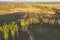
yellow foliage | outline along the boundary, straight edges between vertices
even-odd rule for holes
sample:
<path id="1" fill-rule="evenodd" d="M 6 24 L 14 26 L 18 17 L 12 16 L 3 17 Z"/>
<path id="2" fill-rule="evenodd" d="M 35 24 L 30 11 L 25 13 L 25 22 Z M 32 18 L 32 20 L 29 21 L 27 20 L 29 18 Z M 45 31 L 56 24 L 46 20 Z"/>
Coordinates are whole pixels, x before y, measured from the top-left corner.
<path id="1" fill-rule="evenodd" d="M 28 21 L 25 21 L 25 19 L 21 19 L 20 21 L 21 25 L 21 29 L 24 31 L 27 31 L 28 29 Z"/>
<path id="2" fill-rule="evenodd" d="M 3 29 L 1 25 L 0 27 L 0 31 L 3 31 Z"/>
<path id="3" fill-rule="evenodd" d="M 8 29 L 8 25 L 4 23 L 3 27 L 3 31 L 4 37 L 6 40 L 8 39 L 8 34 L 9 30 Z"/>
<path id="4" fill-rule="evenodd" d="M 21 19 L 20 22 L 22 26 L 25 26 L 25 19 Z"/>

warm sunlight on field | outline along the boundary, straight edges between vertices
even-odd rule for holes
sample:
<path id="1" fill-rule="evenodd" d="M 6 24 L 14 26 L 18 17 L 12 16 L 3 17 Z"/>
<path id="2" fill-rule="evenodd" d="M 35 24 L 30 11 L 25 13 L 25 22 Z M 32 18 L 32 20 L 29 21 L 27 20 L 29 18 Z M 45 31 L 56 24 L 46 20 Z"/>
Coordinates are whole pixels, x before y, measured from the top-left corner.
<path id="1" fill-rule="evenodd" d="M 54 37 L 54 40 L 55 40 L 55 36 L 53 35 L 53 32 L 54 32 L 55 35 L 57 35 L 59 33 L 60 36 L 60 32 L 58 32 L 60 29 L 58 31 L 57 28 L 59 28 L 60 27 L 60 4 L 46 4 L 46 3 L 45 4 L 42 4 L 42 3 L 0 3 L 0 40 L 22 40 L 23 39 L 26 40 L 26 38 L 27 38 L 27 40 L 34 39 L 35 40 L 35 38 L 39 39 L 40 40 L 41 38 L 39 38 L 41 35 L 42 39 L 44 39 L 45 40 L 46 34 L 47 34 L 47 37 L 48 39 L 50 38 L 51 39 L 53 40 L 52 38 Z M 53 28 L 52 27 L 54 27 L 54 31 L 53 31 Z M 27 34 L 29 35 L 29 38 L 28 37 Z M 40 36 L 38 36 L 38 34 L 40 34 Z M 57 31 L 55 32 L 56 29 Z M 29 32 L 32 31 L 31 33 Z M 47 32 L 45 33 L 45 31 Z M 25 34 L 26 32 L 27 34 Z M 33 34 L 35 35 L 33 36 Z M 43 35 L 45 35 L 44 37 Z M 53 37 L 51 35 L 53 35 Z M 36 37 L 37 35 L 38 37 Z M 48 36 L 50 37 L 48 38 Z M 50 38 L 51 36 L 52 38 Z M 22 37 L 23 34 L 23 37 Z M 49 33 L 49 35 L 48 34 Z M 52 33 L 50 34 L 50 33 Z M 1 35 L 1 34 L 3 34 Z M 10 38 L 10 37 L 12 37 Z M 36 28 L 37 28 L 37 29 Z M 36 30 L 36 31 L 35 30 Z M 22 33 L 21 33 L 22 32 Z M 57 33 L 58 32 L 58 33 Z M 23 33 L 24 33 L 24 34 Z M 38 34 L 37 33 L 38 33 Z M 56 34 L 55 33 L 56 33 Z M 25 34 L 25 35 L 24 35 Z M 31 34 L 32 34 L 32 35 Z M 27 37 L 26 37 L 27 36 Z M 25 38 L 26 37 L 26 38 Z M 12 39 L 11 39 L 12 38 Z M 24 38 L 25 38 L 25 39 Z"/>
<path id="2" fill-rule="evenodd" d="M 36 13 L 42 13 L 51 14 L 55 14 L 52 9 L 53 8 L 60 9 L 60 4 L 44 4 L 34 3 L 36 4 L 32 3 L 24 3 L 26 4 L 22 3 L 14 3 L 16 4 L 12 3 L 4 3 L 6 4 L 2 3 L 4 4 L 0 4 L 0 15 L 5 14 L 16 12 L 23 12 Z"/>

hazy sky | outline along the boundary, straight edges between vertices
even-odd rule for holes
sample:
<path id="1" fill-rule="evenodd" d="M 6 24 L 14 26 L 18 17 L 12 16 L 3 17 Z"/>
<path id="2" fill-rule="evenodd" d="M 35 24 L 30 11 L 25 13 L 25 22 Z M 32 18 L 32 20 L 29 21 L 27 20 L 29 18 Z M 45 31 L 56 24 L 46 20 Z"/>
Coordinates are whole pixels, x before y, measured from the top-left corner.
<path id="1" fill-rule="evenodd" d="M 6 1 L 17 2 L 60 2 L 60 0 L 0 0 L 1 1 Z"/>

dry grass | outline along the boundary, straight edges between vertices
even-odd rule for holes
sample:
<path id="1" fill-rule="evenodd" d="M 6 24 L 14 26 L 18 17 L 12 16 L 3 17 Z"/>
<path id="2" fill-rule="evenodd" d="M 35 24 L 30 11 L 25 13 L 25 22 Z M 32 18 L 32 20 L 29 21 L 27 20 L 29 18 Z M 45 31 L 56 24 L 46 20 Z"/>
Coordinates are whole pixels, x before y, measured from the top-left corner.
<path id="1" fill-rule="evenodd" d="M 54 19 L 56 18 L 53 19 L 52 16 L 57 13 L 53 11 L 53 8 L 60 10 L 60 4 L 44 4 L 34 3 L 36 4 L 30 3 L 32 4 L 28 3 L 23 4 L 25 3 L 14 3 L 16 4 L 12 3 L 3 4 L 5 3 L 1 4 L 0 5 L 0 15 L 8 14 L 8 13 L 21 12 L 25 13 L 26 14 L 20 17 L 25 19 L 21 19 L 19 20 L 21 27 L 22 30 L 27 32 L 28 30 L 28 26 L 32 24 L 38 24 L 36 23 L 44 24 L 48 23 L 46 24 L 52 24 L 52 25 L 56 24 L 60 25 L 60 19 Z M 10 32 L 12 37 L 13 37 L 14 40 L 15 31 L 16 32 L 18 37 L 18 26 L 15 22 L 11 22 L 13 23 L 6 25 L 8 24 L 4 24 L 2 29 L 2 26 L 0 26 L 0 31 L 2 31 L 4 35 L 5 40 L 9 40 L 8 39 L 9 34 L 8 36 L 9 30 L 12 32 Z M 45 16 L 46 18 L 42 17 Z M 48 19 L 51 18 L 52 18 L 52 19 Z M 48 17 L 49 18 L 47 18 L 47 17 Z"/>
<path id="2" fill-rule="evenodd" d="M 48 14 L 54 14 L 54 11 L 53 13 L 52 8 L 55 8 L 60 9 L 60 4 L 46 4 L 34 3 L 36 4 L 32 3 L 4 3 L 6 4 L 2 3 L 4 4 L 0 4 L 0 15 L 9 13 L 18 12 L 23 12 L 36 13 L 41 13 L 42 12 Z"/>
<path id="3" fill-rule="evenodd" d="M 4 3 L 6 4 L 2 3 L 4 4 L 0 4 L 0 15 L 8 14 L 8 13 L 21 12 L 25 13 L 26 14 L 20 17 L 25 18 L 29 18 L 25 20 L 29 21 L 32 25 L 32 23 L 39 23 L 40 19 L 39 21 L 39 18 L 42 18 L 42 21 L 47 23 L 48 23 L 49 20 L 48 18 L 53 18 L 51 17 L 55 14 L 57 13 L 53 11 L 53 8 L 60 10 L 60 4 L 46 4 L 34 3 Z M 43 16 L 46 17 L 48 17 L 47 19 L 44 19 Z M 59 21 L 60 20 L 57 21 L 58 23 Z M 53 20 L 55 19 L 51 19 Z M 58 25 L 59 24 L 60 24 L 59 22 Z M 47 21 L 45 21 L 45 20 L 46 20 Z M 56 21 L 54 21 L 54 22 L 55 22 Z"/>

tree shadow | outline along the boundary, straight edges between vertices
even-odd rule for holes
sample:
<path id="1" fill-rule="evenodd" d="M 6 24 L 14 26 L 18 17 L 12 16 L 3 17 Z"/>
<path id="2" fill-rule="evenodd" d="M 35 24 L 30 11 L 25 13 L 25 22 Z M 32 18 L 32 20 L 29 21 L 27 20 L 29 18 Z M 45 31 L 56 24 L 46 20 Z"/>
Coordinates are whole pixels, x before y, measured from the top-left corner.
<path id="1" fill-rule="evenodd" d="M 23 16 L 25 13 L 21 12 L 12 13 L 12 14 L 9 13 L 4 15 L 0 15 L 0 24 L 1 26 L 5 23 L 8 24 L 8 23 L 11 23 L 12 21 L 15 21 L 20 29 L 20 24 L 19 24 L 19 21 L 16 20 L 21 19 L 21 16 Z M 3 33 L 2 32 L 0 32 L 0 38 L 1 40 L 4 40 L 4 38 L 3 38 Z M 11 33 L 9 32 L 9 37 L 8 40 L 12 40 L 12 36 L 11 36 Z M 17 40 L 17 38 L 15 34 L 15 40 Z M 19 31 L 19 30 L 18 31 Z M 20 33 L 20 32 L 19 33 Z M 19 37 L 20 37 L 20 36 Z"/>
<path id="2" fill-rule="evenodd" d="M 9 13 L 5 15 L 0 15 L 0 25 L 3 25 L 4 23 L 7 23 L 7 24 L 10 23 L 10 22 L 15 21 L 18 24 L 19 30 L 18 31 L 19 32 L 19 39 L 16 37 L 16 35 L 15 35 L 15 39 L 14 40 L 25 40 L 26 39 L 26 37 L 28 37 L 28 34 L 25 32 L 20 31 L 20 24 L 19 21 L 18 21 L 19 19 L 23 19 L 21 17 L 25 15 L 25 13 L 21 12 L 12 13 L 12 14 Z M 57 11 L 54 9 L 55 11 L 54 11 L 56 14 L 53 15 L 51 19 L 54 19 L 55 18 L 55 20 L 60 19 L 60 16 L 58 16 L 59 15 L 59 13 L 57 13 L 58 10 Z M 41 24 L 45 26 L 49 26 L 49 28 L 52 26 L 50 24 Z M 11 39 L 11 34 L 10 34 L 10 37 L 9 40 L 13 40 Z M 34 25 L 34 27 L 37 26 L 37 24 Z M 58 26 L 56 24 L 54 26 L 53 29 L 55 26 Z M 42 21 L 43 20 L 38 18 L 40 20 Z M 33 29 L 30 27 L 30 30 Z M 38 24 L 40 26 L 40 24 Z M 29 14 L 28 15 L 29 15 Z M 30 25 L 31 26 L 31 25 Z M 59 25 L 60 26 L 60 25 Z M 2 35 L 1 35 L 2 36 Z M 25 35 L 25 36 L 24 35 Z M 27 36 L 26 35 L 27 35 Z M 2 39 L 3 39 L 3 38 Z M 20 38 L 21 38 L 21 39 Z"/>
<path id="3" fill-rule="evenodd" d="M 10 13 L 4 15 L 0 15 L 0 25 L 4 23 L 8 23 L 12 21 L 15 21 L 21 18 L 21 16 L 22 16 L 26 13 L 20 12 L 17 12 L 15 13 L 10 14 Z"/>

